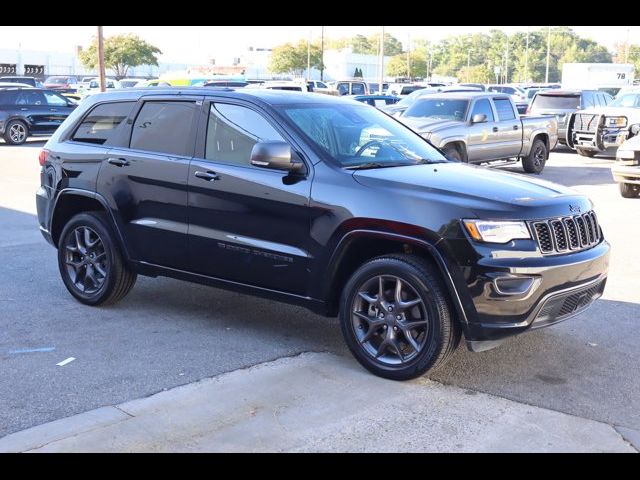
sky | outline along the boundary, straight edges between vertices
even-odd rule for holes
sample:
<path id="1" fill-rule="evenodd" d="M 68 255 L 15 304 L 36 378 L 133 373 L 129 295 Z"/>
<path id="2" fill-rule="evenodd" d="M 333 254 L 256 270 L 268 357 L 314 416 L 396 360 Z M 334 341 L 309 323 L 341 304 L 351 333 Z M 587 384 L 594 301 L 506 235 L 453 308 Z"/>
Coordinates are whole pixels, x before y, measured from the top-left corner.
<path id="1" fill-rule="evenodd" d="M 210 58 L 230 59 L 243 54 L 249 46 L 268 48 L 289 41 L 320 37 L 322 27 L 318 26 L 163 26 L 104 26 L 104 36 L 125 33 L 135 33 L 162 50 L 160 61 L 182 63 L 207 63 Z M 66 52 L 73 52 L 78 44 L 86 48 L 96 31 L 96 26 L 0 26 L 0 49 L 44 50 Z M 499 28 L 509 35 L 516 32 L 544 28 L 531 26 L 385 26 L 385 30 L 406 44 L 409 37 L 437 41 L 449 35 L 483 33 Z M 582 36 L 594 40 L 612 50 L 616 42 L 625 42 L 628 34 L 629 42 L 640 44 L 640 27 L 602 26 L 572 26 L 573 31 Z M 357 34 L 370 35 L 381 31 L 381 26 L 325 26 L 324 31 L 325 38 L 351 36 Z"/>

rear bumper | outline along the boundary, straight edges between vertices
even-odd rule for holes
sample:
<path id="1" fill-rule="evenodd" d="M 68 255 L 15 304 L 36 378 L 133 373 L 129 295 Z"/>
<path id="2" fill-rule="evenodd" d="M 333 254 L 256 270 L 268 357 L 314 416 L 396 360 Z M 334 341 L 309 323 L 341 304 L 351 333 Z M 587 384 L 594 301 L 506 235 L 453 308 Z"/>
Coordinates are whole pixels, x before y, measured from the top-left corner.
<path id="1" fill-rule="evenodd" d="M 464 327 L 467 344 L 471 350 L 480 351 L 495 346 L 508 337 L 530 330 L 553 325 L 580 313 L 602 295 L 606 282 L 610 249 L 609 244 L 604 241 L 590 249 L 570 254 L 516 259 L 481 259 L 475 272 L 467 278 L 467 290 L 471 296 L 466 313 L 468 321 Z M 509 291 L 499 286 L 516 285 Z"/>
<path id="2" fill-rule="evenodd" d="M 49 197 L 48 189 L 40 185 L 36 193 L 36 205 L 39 227 L 40 231 L 47 242 L 55 246 L 50 230 L 49 220 L 50 216 L 49 208 L 52 203 Z"/>

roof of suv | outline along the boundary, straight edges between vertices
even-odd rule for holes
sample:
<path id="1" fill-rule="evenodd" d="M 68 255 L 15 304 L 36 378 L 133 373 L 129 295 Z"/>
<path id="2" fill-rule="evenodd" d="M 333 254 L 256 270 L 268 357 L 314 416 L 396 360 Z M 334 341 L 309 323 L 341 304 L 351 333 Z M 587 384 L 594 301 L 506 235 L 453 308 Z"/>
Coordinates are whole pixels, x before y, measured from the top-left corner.
<path id="1" fill-rule="evenodd" d="M 596 90 L 584 89 L 576 89 L 566 90 L 554 89 L 550 89 L 542 92 L 538 93 L 538 95 L 551 96 L 563 96 L 576 95 L 580 95 L 584 92 L 594 92 L 603 93 Z"/>
<path id="2" fill-rule="evenodd" d="M 463 91 L 449 92 L 443 91 L 445 92 L 440 92 L 434 93 L 425 97 L 429 99 L 446 98 L 459 98 L 463 99 L 484 98 L 494 98 L 498 97 L 508 99 L 511 97 L 507 94 L 496 92 L 472 91 Z"/>
<path id="3" fill-rule="evenodd" d="M 257 88 L 253 89 L 226 87 L 219 88 L 215 87 L 165 87 L 141 88 L 136 87 L 125 89 L 120 89 L 110 92 L 98 93 L 89 97 L 91 103 L 108 100 L 136 100 L 144 96 L 182 95 L 189 96 L 214 96 L 244 99 L 258 99 L 268 104 L 274 105 L 307 103 L 312 104 L 329 104 L 344 103 L 345 100 L 338 97 L 315 93 L 277 90 Z"/>

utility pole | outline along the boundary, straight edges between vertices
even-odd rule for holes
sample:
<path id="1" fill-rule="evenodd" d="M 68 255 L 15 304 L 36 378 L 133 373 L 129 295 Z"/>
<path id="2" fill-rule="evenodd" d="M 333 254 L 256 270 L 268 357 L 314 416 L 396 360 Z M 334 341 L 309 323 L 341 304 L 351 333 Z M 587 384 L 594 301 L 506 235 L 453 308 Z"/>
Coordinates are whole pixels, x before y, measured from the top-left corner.
<path id="1" fill-rule="evenodd" d="M 100 91 L 105 93 L 105 74 L 104 51 L 103 26 L 97 26 L 98 42 L 98 53 L 99 75 Z"/>
<path id="2" fill-rule="evenodd" d="M 379 74 L 379 92 L 381 95 L 383 91 L 384 75 L 384 25 L 381 29 L 380 46 L 380 56 L 379 63 L 380 61 Z"/>
<path id="3" fill-rule="evenodd" d="M 527 26 L 526 40 L 525 59 L 524 78 L 524 82 L 528 82 L 529 77 L 528 72 L 528 64 L 529 44 L 529 27 Z"/>
<path id="4" fill-rule="evenodd" d="M 625 64 L 628 63 L 629 53 L 630 48 L 629 39 L 629 26 L 627 29 L 627 33 L 625 49 Z"/>
<path id="5" fill-rule="evenodd" d="M 507 35 L 506 51 L 505 52 L 505 82 L 503 83 L 508 83 L 509 77 L 508 78 L 508 74 L 509 50 L 509 39 Z"/>
<path id="6" fill-rule="evenodd" d="M 429 55 L 427 67 L 427 80 L 431 82 L 431 72 L 433 56 L 433 48 L 431 42 L 429 45 Z"/>
<path id="7" fill-rule="evenodd" d="M 311 34 L 312 36 L 311 30 L 309 33 L 307 49 L 307 81 L 311 81 L 310 74 L 310 54 Z"/>
<path id="8" fill-rule="evenodd" d="M 411 80 L 411 45 L 410 34 L 408 34 L 407 55 L 407 75 L 409 79 L 410 82 Z"/>
<path id="9" fill-rule="evenodd" d="M 550 53 L 550 26 L 548 26 L 547 45 L 546 67 L 545 79 L 545 83 L 549 83 L 549 73 Z"/>
<path id="10" fill-rule="evenodd" d="M 324 63 L 324 26 L 322 26 L 321 29 L 321 67 L 320 74 L 321 72 L 320 80 L 323 81 Z"/>

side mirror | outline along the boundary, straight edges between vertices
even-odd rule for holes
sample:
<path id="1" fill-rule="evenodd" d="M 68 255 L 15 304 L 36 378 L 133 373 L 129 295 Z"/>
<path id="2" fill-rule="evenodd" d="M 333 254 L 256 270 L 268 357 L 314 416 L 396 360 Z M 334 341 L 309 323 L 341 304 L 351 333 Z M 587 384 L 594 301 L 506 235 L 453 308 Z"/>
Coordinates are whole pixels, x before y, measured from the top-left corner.
<path id="1" fill-rule="evenodd" d="M 473 124 L 486 122 L 487 120 L 487 118 L 485 114 L 477 114 L 473 116 L 471 122 Z"/>
<path id="2" fill-rule="evenodd" d="M 299 173 L 303 170 L 304 166 L 303 162 L 294 158 L 294 155 L 290 145 L 286 142 L 278 141 L 270 142 L 259 142 L 254 145 L 251 154 L 250 160 L 252 165 L 259 167 L 286 171 L 290 173 Z"/>

